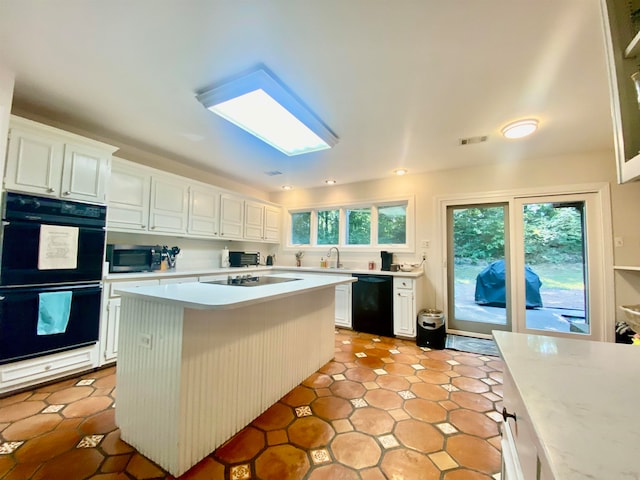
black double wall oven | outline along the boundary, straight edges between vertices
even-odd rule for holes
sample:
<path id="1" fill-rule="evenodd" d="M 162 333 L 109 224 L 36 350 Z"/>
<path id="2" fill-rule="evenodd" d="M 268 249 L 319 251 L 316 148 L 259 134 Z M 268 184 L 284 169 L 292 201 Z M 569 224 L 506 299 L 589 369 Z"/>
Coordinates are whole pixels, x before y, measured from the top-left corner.
<path id="1" fill-rule="evenodd" d="M 92 344 L 98 341 L 101 304 L 101 281 L 105 241 L 106 207 L 102 206 L 16 193 L 7 192 L 4 199 L 2 217 L 0 269 L 0 364 L 31 358 Z"/>

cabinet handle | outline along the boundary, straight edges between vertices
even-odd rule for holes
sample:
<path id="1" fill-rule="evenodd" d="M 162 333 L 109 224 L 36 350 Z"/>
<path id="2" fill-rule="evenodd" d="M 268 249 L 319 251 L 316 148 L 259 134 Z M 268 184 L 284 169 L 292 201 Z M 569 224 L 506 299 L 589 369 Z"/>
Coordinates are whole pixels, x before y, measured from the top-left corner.
<path id="1" fill-rule="evenodd" d="M 51 187 L 50 186 L 47 190 L 48 193 L 54 193 L 55 191 L 55 189 Z"/>
<path id="2" fill-rule="evenodd" d="M 69 191 L 65 191 L 63 194 L 63 195 L 68 196 L 72 193 Z"/>
<path id="3" fill-rule="evenodd" d="M 146 225 L 141 225 L 141 228 L 144 229 L 146 228 Z"/>
<path id="4" fill-rule="evenodd" d="M 507 412 L 506 408 L 504 406 L 502 410 L 502 415 L 504 422 L 508 422 L 508 418 L 513 418 L 517 423 L 517 418 L 515 413 L 512 414 Z"/>
<path id="5" fill-rule="evenodd" d="M 155 226 L 151 226 L 150 229 L 152 229 L 152 230 L 156 228 Z"/>

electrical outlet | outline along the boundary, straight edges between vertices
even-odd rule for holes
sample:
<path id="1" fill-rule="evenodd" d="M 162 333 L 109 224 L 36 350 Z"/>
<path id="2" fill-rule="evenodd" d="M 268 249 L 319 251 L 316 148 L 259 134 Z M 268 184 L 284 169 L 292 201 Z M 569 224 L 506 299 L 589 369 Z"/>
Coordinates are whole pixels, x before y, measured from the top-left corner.
<path id="1" fill-rule="evenodd" d="M 422 248 L 429 248 L 430 246 L 430 241 L 428 240 L 422 240 L 421 244 Z"/>

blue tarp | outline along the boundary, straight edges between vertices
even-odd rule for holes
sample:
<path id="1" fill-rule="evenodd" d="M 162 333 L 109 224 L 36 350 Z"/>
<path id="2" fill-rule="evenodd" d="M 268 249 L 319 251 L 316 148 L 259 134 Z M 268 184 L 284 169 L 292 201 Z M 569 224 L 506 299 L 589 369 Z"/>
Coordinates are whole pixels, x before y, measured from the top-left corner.
<path id="1" fill-rule="evenodd" d="M 506 306 L 505 265 L 504 260 L 498 260 L 491 263 L 476 276 L 475 302 L 481 305 L 504 307 Z M 542 284 L 538 275 L 526 264 L 525 269 L 526 295 L 526 308 L 535 308 L 542 307 L 542 299 L 540 293 L 540 288 Z"/>

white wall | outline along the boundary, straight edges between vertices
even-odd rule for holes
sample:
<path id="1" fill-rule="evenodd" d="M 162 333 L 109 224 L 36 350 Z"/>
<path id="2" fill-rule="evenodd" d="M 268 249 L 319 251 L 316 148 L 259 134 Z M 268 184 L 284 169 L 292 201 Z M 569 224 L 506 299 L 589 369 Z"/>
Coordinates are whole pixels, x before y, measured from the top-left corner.
<path id="1" fill-rule="evenodd" d="M 437 223 L 437 196 L 459 194 L 464 195 L 522 189 L 603 182 L 610 182 L 613 226 L 612 236 L 624 238 L 624 246 L 614 249 L 614 264 L 632 264 L 640 266 L 640 220 L 636 210 L 640 204 L 640 183 L 617 185 L 613 152 L 595 152 L 540 159 L 534 162 L 520 163 L 507 163 L 404 176 L 346 185 L 276 193 L 271 195 L 270 200 L 283 205 L 286 214 L 286 209 L 317 204 L 329 204 L 379 198 L 385 196 L 415 195 L 416 207 L 415 258 L 420 254 L 420 240 L 430 240 L 429 258 L 439 259 L 442 246 L 440 241 L 442 236 Z M 640 303 L 640 272 L 635 274 L 616 274 L 616 305 L 635 303 Z M 434 282 L 441 282 L 443 268 L 432 260 L 426 265 L 427 283 L 426 301 L 434 306 L 443 304 L 442 299 L 437 297 Z M 364 267 L 368 255 L 353 255 L 345 251 L 341 255 L 343 263 L 358 262 Z M 279 251 L 279 262 L 294 265 L 294 252 L 290 250 Z M 319 253 L 304 256 L 303 262 L 314 265 L 319 261 Z M 622 318 L 620 312 L 615 313 L 618 318 Z"/>

